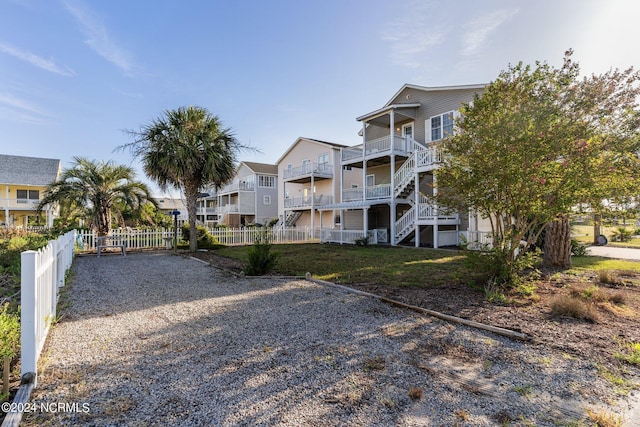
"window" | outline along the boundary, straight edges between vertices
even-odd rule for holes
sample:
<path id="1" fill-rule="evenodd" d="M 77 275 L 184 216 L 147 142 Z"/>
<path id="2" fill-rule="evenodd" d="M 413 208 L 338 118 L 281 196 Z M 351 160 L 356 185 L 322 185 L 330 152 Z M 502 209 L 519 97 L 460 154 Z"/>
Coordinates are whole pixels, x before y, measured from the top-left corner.
<path id="1" fill-rule="evenodd" d="M 269 176 L 259 175 L 258 178 L 258 185 L 259 187 L 268 188 L 274 188 L 276 187 L 276 183 L 275 176 Z"/>
<path id="2" fill-rule="evenodd" d="M 318 163 L 319 165 L 328 164 L 329 162 L 329 154 L 327 153 L 325 153 L 318 156 Z"/>
<path id="3" fill-rule="evenodd" d="M 310 160 L 306 159 L 302 161 L 302 173 L 304 174 L 309 173 L 312 171 L 311 164 Z"/>
<path id="4" fill-rule="evenodd" d="M 452 111 L 432 117 L 426 121 L 427 133 L 430 137 L 430 141 L 437 141 L 452 135 L 454 132 L 455 117 L 457 116 L 456 112 Z"/>
<path id="5" fill-rule="evenodd" d="M 413 123 L 408 123 L 410 124 L 404 124 L 402 127 L 402 136 L 406 138 L 413 139 Z"/>
<path id="6" fill-rule="evenodd" d="M 431 141 L 440 140 L 442 136 L 441 116 L 435 116 L 437 117 L 432 117 L 430 120 L 431 136 Z"/>
<path id="7" fill-rule="evenodd" d="M 271 196 L 269 195 L 264 195 L 263 198 L 263 204 L 266 205 L 270 205 L 271 203 Z"/>
<path id="8" fill-rule="evenodd" d="M 370 175 L 366 175 L 366 186 L 369 187 L 375 186 L 375 175 L 371 174 Z"/>
<path id="9" fill-rule="evenodd" d="M 36 201 L 39 200 L 39 190 L 22 190 L 18 189 L 16 192 L 17 196 L 17 203 L 27 203 L 28 200 Z"/>

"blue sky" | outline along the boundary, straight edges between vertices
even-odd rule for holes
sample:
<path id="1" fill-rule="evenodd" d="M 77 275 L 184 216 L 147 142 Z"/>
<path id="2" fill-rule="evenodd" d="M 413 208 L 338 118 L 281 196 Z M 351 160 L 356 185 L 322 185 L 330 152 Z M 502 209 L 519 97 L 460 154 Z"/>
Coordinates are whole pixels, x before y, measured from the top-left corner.
<path id="1" fill-rule="evenodd" d="M 131 141 L 123 129 L 137 130 L 167 110 L 186 105 L 201 105 L 220 117 L 242 143 L 257 147 L 261 152 L 241 154 L 241 160 L 273 163 L 300 135 L 354 146 L 359 142 L 357 117 L 381 107 L 405 83 L 431 86 L 488 83 L 511 63 L 543 60 L 558 66 L 565 50 L 572 47 L 585 75 L 640 65 L 640 25 L 640 2 L 633 0 L 459 0 L 455 1 L 403 0 L 208 0 L 153 0 L 0 0 L 0 153 L 61 159 L 65 168 L 71 164 L 74 155 L 132 165 L 141 170 L 127 152 L 113 152 L 116 147 Z"/>

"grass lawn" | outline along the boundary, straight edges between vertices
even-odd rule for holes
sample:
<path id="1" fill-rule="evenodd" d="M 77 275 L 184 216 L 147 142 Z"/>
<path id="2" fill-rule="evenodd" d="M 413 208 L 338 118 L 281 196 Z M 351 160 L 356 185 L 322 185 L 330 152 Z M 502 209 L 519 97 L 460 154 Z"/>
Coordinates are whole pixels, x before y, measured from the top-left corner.
<path id="1" fill-rule="evenodd" d="M 430 286 L 464 281 L 468 282 L 471 275 L 465 266 L 465 257 L 460 251 L 415 249 L 392 247 L 361 247 L 345 245 L 313 244 L 291 244 L 273 245 L 272 250 L 280 255 L 275 272 L 286 275 L 305 275 L 307 271 L 319 279 L 343 283 L 374 283 L 382 285 Z M 216 251 L 216 254 L 247 262 L 247 247 L 227 247 Z"/>
<path id="2" fill-rule="evenodd" d="M 585 244 L 593 244 L 593 226 L 579 225 L 572 225 L 572 236 L 579 241 Z M 601 227 L 601 234 L 605 235 L 609 241 L 608 245 L 618 247 L 635 247 L 640 248 L 640 238 L 635 238 L 628 242 L 612 242 L 611 237 L 616 230 L 621 227 L 617 226 L 610 227 Z M 625 227 L 629 230 L 634 230 L 634 225 L 628 225 Z"/>
<path id="3" fill-rule="evenodd" d="M 588 256 L 584 257 L 572 257 L 572 270 L 589 270 L 593 271 L 606 270 L 612 270 L 629 271 L 640 272 L 640 261 L 621 260 L 594 256 Z"/>

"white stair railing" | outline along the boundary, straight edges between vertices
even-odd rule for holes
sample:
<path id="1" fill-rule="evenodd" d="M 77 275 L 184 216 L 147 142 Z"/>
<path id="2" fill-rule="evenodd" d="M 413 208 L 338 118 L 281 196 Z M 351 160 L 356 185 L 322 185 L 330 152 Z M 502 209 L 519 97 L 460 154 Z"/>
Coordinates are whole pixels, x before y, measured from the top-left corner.
<path id="1" fill-rule="evenodd" d="M 411 207 L 400 219 L 396 221 L 395 225 L 396 235 L 396 241 L 400 241 L 410 233 L 415 225 L 415 221 L 416 211 L 415 207 Z"/>
<path id="2" fill-rule="evenodd" d="M 394 176 L 394 181 L 396 184 L 394 190 L 394 197 L 397 197 L 404 190 L 414 177 L 415 174 L 416 158 L 417 151 L 411 155 L 395 173 Z"/>
<path id="3" fill-rule="evenodd" d="M 442 161 L 442 150 L 438 147 L 431 147 L 424 150 L 416 151 L 416 167 L 420 169 L 423 168 L 434 168 L 438 163 Z"/>

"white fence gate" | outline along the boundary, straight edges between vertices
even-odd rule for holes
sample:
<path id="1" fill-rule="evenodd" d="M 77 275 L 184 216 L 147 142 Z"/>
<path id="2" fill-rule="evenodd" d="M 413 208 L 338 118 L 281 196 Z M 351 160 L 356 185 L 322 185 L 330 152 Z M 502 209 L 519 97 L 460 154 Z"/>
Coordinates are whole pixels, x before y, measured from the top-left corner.
<path id="1" fill-rule="evenodd" d="M 58 300 L 58 291 L 64 285 L 65 275 L 72 263 L 74 251 L 75 231 L 71 231 L 50 242 L 38 251 L 26 251 L 21 253 L 21 374 L 34 373 L 34 378 L 37 371 L 37 361 L 47 336 L 51 322 L 56 318 L 56 307 Z"/>
<path id="2" fill-rule="evenodd" d="M 137 249 L 164 248 L 171 247 L 167 244 L 172 241 L 174 234 L 173 229 L 141 229 L 121 228 L 119 229 L 112 229 L 109 235 L 125 241 L 127 249 Z M 80 250 L 95 250 L 98 234 L 91 230 L 79 230 L 77 233 L 76 242 Z"/>

